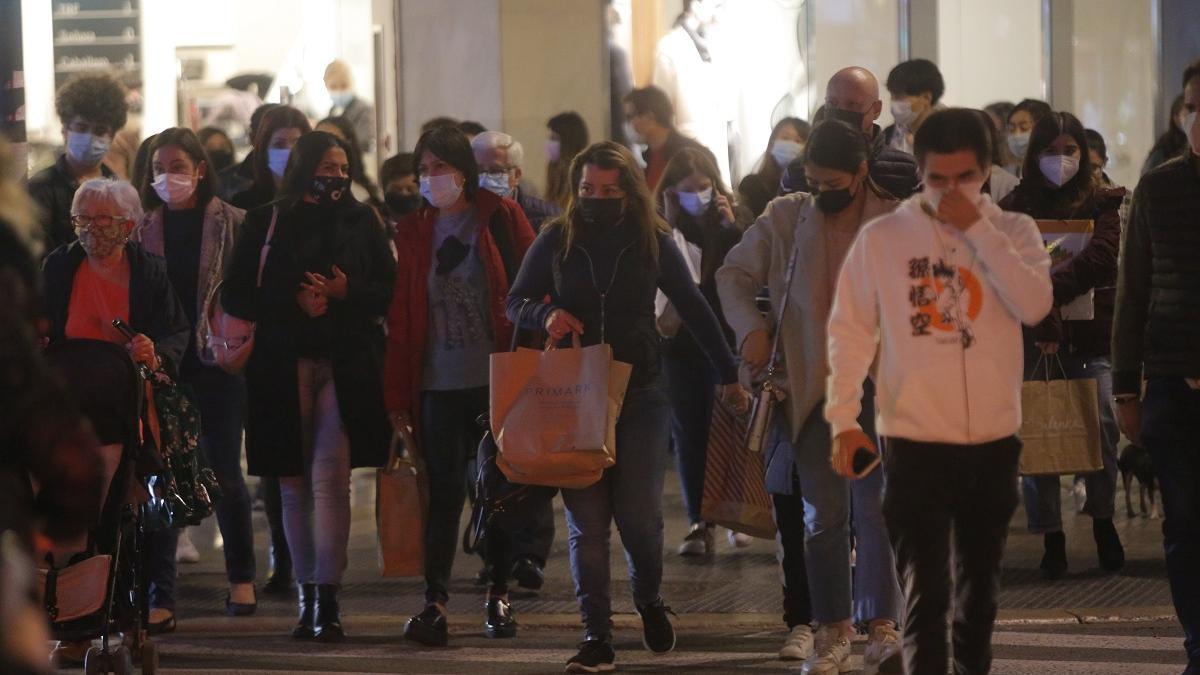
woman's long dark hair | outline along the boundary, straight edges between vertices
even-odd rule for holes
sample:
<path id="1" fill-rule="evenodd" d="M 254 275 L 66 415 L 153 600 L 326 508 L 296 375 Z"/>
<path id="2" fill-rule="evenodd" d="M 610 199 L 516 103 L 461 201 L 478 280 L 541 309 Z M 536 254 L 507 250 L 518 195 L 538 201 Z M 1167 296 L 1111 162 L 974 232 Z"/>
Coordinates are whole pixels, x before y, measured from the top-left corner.
<path id="1" fill-rule="evenodd" d="M 202 163 L 207 167 L 203 177 L 199 179 L 196 188 L 197 206 L 204 209 L 215 194 L 216 180 L 216 171 L 196 133 L 187 128 L 176 127 L 167 129 L 157 134 L 148 149 L 146 169 L 141 177 L 141 184 L 134 184 L 139 190 L 143 207 L 147 212 L 165 204 L 153 187 L 154 175 L 152 168 L 154 153 L 165 146 L 174 145 L 183 150 L 197 167 Z"/>
<path id="2" fill-rule="evenodd" d="M 1024 161 L 1020 188 L 1030 200 L 1030 204 L 1039 211 L 1068 212 L 1074 213 L 1089 208 L 1094 202 L 1098 187 L 1092 168 L 1085 129 L 1081 121 L 1069 112 L 1053 112 L 1042 117 L 1033 128 L 1029 145 Z M 1059 188 L 1049 186 L 1040 168 L 1039 162 L 1042 152 L 1062 134 L 1067 134 L 1078 144 L 1080 154 L 1078 171 L 1072 179 Z"/>
<path id="3" fill-rule="evenodd" d="M 268 166 L 269 143 L 272 135 L 279 129 L 292 127 L 299 128 L 303 134 L 310 133 L 312 129 L 308 119 L 302 112 L 293 107 L 280 105 L 267 112 L 260 122 L 254 139 L 252 164 L 254 180 L 253 189 L 268 194 L 274 194 L 275 190 L 274 178 Z"/>
<path id="4" fill-rule="evenodd" d="M 416 145 L 413 155 L 413 173 L 420 177 L 420 164 L 423 154 L 427 151 L 458 170 L 463 174 L 464 180 L 463 188 L 467 201 L 472 203 L 479 188 L 479 169 L 469 142 L 465 134 L 456 127 L 441 126 L 433 128 L 422 134 Z"/>
<path id="5" fill-rule="evenodd" d="M 560 137 L 560 152 L 559 159 L 551 162 L 547 165 L 546 199 L 564 208 L 577 187 L 570 184 L 569 171 L 573 158 L 588 146 L 589 136 L 586 124 L 578 113 L 572 111 L 558 114 L 548 120 L 547 127 Z"/>
<path id="6" fill-rule="evenodd" d="M 707 149 L 685 147 L 675 154 L 665 167 L 654 195 L 655 204 L 660 214 L 665 212 L 665 192 L 694 173 L 699 173 L 711 179 L 714 193 L 725 196 L 731 204 L 735 201 L 729 190 L 724 184 L 714 159 Z"/>
<path id="7" fill-rule="evenodd" d="M 787 167 L 780 167 L 774 160 L 771 149 L 775 141 L 786 126 L 791 126 L 806 142 L 811 133 L 812 126 L 804 120 L 796 117 L 785 117 L 774 126 L 770 135 L 767 147 L 759 161 L 759 167 L 755 174 L 763 180 L 764 184 L 771 187 L 777 192 L 783 170 Z"/>
<path id="8" fill-rule="evenodd" d="M 351 180 L 367 191 L 371 200 L 380 201 L 380 189 L 365 173 L 363 154 L 359 140 L 353 126 L 348 119 L 342 116 L 326 117 L 318 123 L 317 127 L 327 124 L 337 128 L 346 142 L 352 171 Z"/>
<path id="9" fill-rule="evenodd" d="M 317 169 L 326 151 L 335 147 L 341 148 L 346 154 L 351 167 L 350 174 L 354 169 L 353 159 L 347 144 L 332 134 L 325 132 L 315 131 L 304 134 L 293 148 L 279 191 L 274 202 L 282 209 L 289 209 L 297 205 L 308 191 Z M 354 197 L 349 190 L 346 190 L 341 202 L 354 201 Z"/>
<path id="10" fill-rule="evenodd" d="M 1171 107 L 1168 128 L 1156 141 L 1149 154 L 1161 152 L 1164 159 L 1171 159 L 1180 155 L 1185 151 L 1187 144 L 1187 135 L 1178 125 L 1178 116 L 1183 109 L 1184 99 L 1181 93 L 1174 101 Z"/>

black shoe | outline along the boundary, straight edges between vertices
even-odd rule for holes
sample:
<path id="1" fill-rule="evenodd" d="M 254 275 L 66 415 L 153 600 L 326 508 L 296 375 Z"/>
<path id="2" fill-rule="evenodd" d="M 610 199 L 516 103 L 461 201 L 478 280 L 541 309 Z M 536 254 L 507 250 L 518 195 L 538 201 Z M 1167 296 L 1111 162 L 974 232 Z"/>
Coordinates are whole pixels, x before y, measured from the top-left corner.
<path id="1" fill-rule="evenodd" d="M 1059 580 L 1066 574 L 1068 567 L 1065 548 L 1065 534 L 1061 532 L 1049 532 L 1044 534 L 1044 542 L 1045 552 L 1040 565 L 1043 577 L 1048 580 Z"/>
<path id="2" fill-rule="evenodd" d="M 316 614 L 314 624 L 314 638 L 319 641 L 328 642 L 341 642 L 345 636 L 343 628 L 340 622 L 340 610 L 337 596 L 339 588 L 337 584 L 318 584 L 317 589 L 317 599 Z"/>
<path id="3" fill-rule="evenodd" d="M 315 584 L 309 583 L 298 585 L 298 622 L 291 632 L 292 637 L 298 639 L 312 639 L 315 634 L 314 627 L 317 598 L 317 588 Z"/>
<path id="4" fill-rule="evenodd" d="M 514 565 L 512 571 L 512 576 L 517 582 L 520 587 L 532 590 L 540 590 L 544 583 L 544 564 L 540 564 L 534 558 L 526 556 L 518 560 Z"/>
<path id="5" fill-rule="evenodd" d="M 1097 552 L 1100 566 L 1105 572 L 1117 572 L 1123 568 L 1125 563 L 1125 553 L 1117 532 L 1111 519 L 1093 519 L 1093 533 L 1097 548 Z"/>
<path id="6" fill-rule="evenodd" d="M 491 597 L 486 604 L 486 610 L 485 633 L 486 637 L 494 639 L 515 637 L 517 632 L 517 623 L 514 617 L 511 605 L 506 598 Z"/>
<path id="7" fill-rule="evenodd" d="M 267 581 L 262 588 L 263 593 L 268 595 L 283 596 L 290 595 L 293 589 L 292 570 L 290 556 L 287 551 L 276 547 L 273 542 L 269 547 L 270 574 Z"/>
<path id="8" fill-rule="evenodd" d="M 615 670 L 614 662 L 615 654 L 610 639 L 589 638 L 580 644 L 578 653 L 567 662 L 564 673 L 589 673 L 606 672 Z"/>
<path id="9" fill-rule="evenodd" d="M 407 621 L 403 633 L 404 638 L 427 646 L 438 647 L 445 647 L 448 642 L 448 629 L 446 617 L 436 605 L 429 604 L 420 614 L 414 616 Z"/>
<path id="10" fill-rule="evenodd" d="M 177 629 L 177 623 L 175 613 L 172 611 L 168 617 L 155 623 L 148 623 L 146 627 L 148 635 L 154 636 L 172 633 Z"/>
<path id="11" fill-rule="evenodd" d="M 235 617 L 244 616 L 249 616 L 255 613 L 257 606 L 257 602 L 247 603 L 243 603 L 233 602 L 228 592 L 225 601 L 225 612 L 227 616 Z"/>
<path id="12" fill-rule="evenodd" d="M 667 615 L 675 613 L 659 599 L 647 606 L 636 608 L 643 621 L 643 644 L 648 650 L 657 654 L 664 654 L 674 650 L 676 638 L 674 629 Z"/>

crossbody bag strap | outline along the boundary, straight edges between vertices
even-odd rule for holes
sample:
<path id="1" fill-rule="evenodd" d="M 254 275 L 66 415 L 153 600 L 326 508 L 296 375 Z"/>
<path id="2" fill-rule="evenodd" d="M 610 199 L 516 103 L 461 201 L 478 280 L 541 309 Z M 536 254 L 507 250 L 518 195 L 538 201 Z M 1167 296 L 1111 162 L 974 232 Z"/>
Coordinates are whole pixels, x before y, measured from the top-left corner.
<path id="1" fill-rule="evenodd" d="M 780 345 L 784 319 L 786 315 L 789 298 L 799 255 L 799 226 L 806 222 L 808 212 L 806 208 L 802 208 L 799 219 L 794 227 L 794 239 L 785 274 L 785 284 L 774 332 L 770 357 L 768 361 L 768 367 L 765 380 L 770 381 L 776 372 L 778 361 L 778 354 Z M 809 205 L 807 201 L 805 207 Z"/>
<path id="2" fill-rule="evenodd" d="M 260 251 L 259 261 L 256 279 L 256 287 L 261 288 L 262 284 L 262 277 L 266 262 L 273 239 L 276 227 L 279 211 L 278 207 L 273 207 L 271 220 L 262 249 Z"/>

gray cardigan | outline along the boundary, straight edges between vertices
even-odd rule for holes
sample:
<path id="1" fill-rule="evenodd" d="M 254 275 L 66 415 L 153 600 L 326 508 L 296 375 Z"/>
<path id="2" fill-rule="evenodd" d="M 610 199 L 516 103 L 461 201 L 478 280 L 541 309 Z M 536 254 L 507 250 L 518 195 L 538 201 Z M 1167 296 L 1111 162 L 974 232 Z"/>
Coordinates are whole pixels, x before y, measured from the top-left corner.
<path id="1" fill-rule="evenodd" d="M 834 294 L 826 251 L 824 218 L 810 194 L 794 193 L 774 199 L 728 255 L 716 275 L 717 288 L 726 320 L 735 333 L 738 347 L 755 330 L 771 330 L 771 326 L 755 305 L 755 296 L 766 286 L 775 311 L 784 292 L 786 268 L 795 241 L 800 247 L 780 344 L 787 375 L 787 402 L 784 407 L 793 440 L 797 438 L 805 421 L 824 399 L 828 370 L 826 329 Z M 791 457 L 777 457 L 769 450 L 767 460 L 768 489 L 777 493 L 790 493 Z M 892 211 L 900 202 L 884 198 L 869 190 L 863 212 L 863 223 Z"/>
<path id="2" fill-rule="evenodd" d="M 210 330 L 208 316 L 217 286 L 221 279 L 227 258 L 232 255 L 236 231 L 244 220 L 245 211 L 232 206 L 214 196 L 205 208 L 199 266 L 196 303 L 197 303 L 196 324 L 193 328 L 198 359 L 205 365 L 217 365 L 208 347 L 207 340 Z M 165 205 L 146 213 L 134 236 L 146 250 L 159 256 L 164 256 L 163 212 Z"/>

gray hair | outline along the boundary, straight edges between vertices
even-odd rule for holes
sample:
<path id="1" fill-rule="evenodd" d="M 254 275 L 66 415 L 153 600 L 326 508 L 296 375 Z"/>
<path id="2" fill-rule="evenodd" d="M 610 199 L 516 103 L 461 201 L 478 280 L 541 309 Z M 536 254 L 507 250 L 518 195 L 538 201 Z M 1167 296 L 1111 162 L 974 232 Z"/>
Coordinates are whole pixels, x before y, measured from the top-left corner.
<path id="1" fill-rule="evenodd" d="M 523 167 L 524 154 L 522 145 L 508 134 L 497 131 L 485 131 L 475 136 L 471 142 L 473 152 L 493 151 L 497 149 L 507 150 L 509 163 L 513 166 L 519 168 Z"/>
<path id="2" fill-rule="evenodd" d="M 78 214 L 98 204 L 106 204 L 114 207 L 119 211 L 118 215 L 125 217 L 136 223 L 141 221 L 144 214 L 137 190 L 127 181 L 104 178 L 89 179 L 81 184 L 75 193 L 71 210 L 72 214 Z"/>

